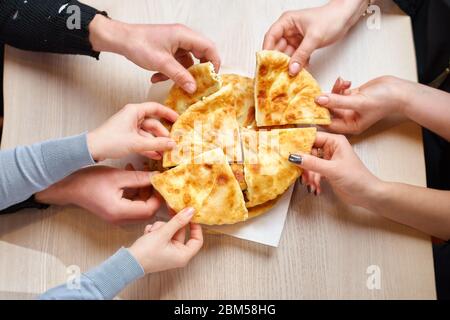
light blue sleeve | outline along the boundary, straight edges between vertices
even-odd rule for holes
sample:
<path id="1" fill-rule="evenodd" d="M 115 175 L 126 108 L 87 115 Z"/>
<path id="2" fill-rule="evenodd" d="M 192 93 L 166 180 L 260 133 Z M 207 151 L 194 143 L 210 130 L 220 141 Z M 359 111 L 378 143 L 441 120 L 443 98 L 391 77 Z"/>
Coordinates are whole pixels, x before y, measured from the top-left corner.
<path id="1" fill-rule="evenodd" d="M 75 289 L 73 283 L 70 288 L 64 284 L 49 290 L 40 296 L 39 299 L 46 300 L 103 300 L 112 299 L 130 283 L 144 275 L 144 270 L 138 262 L 126 248 L 122 248 L 100 265 L 82 275 L 79 284 Z"/>
<path id="2" fill-rule="evenodd" d="M 51 140 L 27 146 L 21 146 L 11 150 L 0 151 L 0 210 L 4 209 L 14 204 L 19 203 L 27 199 L 32 195 L 47 188 L 51 185 L 61 180 L 72 173 L 86 166 L 94 164 L 94 161 L 88 149 L 87 142 L 87 133 L 79 135 L 55 140 Z"/>

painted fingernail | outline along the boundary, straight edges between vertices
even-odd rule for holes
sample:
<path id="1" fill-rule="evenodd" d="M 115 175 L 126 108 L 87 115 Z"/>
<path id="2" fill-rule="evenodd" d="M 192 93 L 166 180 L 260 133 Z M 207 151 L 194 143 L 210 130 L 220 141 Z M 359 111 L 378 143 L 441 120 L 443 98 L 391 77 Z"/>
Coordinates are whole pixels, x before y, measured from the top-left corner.
<path id="1" fill-rule="evenodd" d="M 301 164 L 303 160 L 302 156 L 295 154 L 290 154 L 288 160 L 293 163 L 296 164 Z"/>
<path id="2" fill-rule="evenodd" d="M 327 96 L 320 96 L 315 99 L 315 102 L 321 105 L 325 105 L 329 103 L 329 97 Z"/>
<path id="3" fill-rule="evenodd" d="M 316 196 L 318 196 L 318 191 L 316 189 L 314 192 L 315 197 Z"/>
<path id="4" fill-rule="evenodd" d="M 307 189 L 308 193 L 312 193 L 312 188 L 309 184 L 307 187 Z"/>
<path id="5" fill-rule="evenodd" d="M 293 63 L 289 66 L 289 74 L 292 76 L 294 76 L 299 73 L 301 69 L 301 65 L 299 63 L 295 62 Z"/>
<path id="6" fill-rule="evenodd" d="M 189 208 L 185 208 L 182 213 L 186 218 L 188 218 L 192 217 L 195 211 L 195 209 L 191 207 L 187 207 Z"/>
<path id="7" fill-rule="evenodd" d="M 168 141 L 167 143 L 167 147 L 172 148 L 176 147 L 176 142 L 174 141 Z"/>
<path id="8" fill-rule="evenodd" d="M 188 83 L 186 83 L 183 87 L 183 89 L 187 92 L 192 94 L 193 93 L 196 91 L 196 85 L 194 83 L 190 82 Z"/>

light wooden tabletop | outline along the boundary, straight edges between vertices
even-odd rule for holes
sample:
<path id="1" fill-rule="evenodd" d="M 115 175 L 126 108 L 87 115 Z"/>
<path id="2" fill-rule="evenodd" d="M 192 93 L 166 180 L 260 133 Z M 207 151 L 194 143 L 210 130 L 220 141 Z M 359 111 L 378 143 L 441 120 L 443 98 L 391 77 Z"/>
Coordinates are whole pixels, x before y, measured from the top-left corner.
<path id="1" fill-rule="evenodd" d="M 279 248 L 272 248 L 222 235 L 207 235 L 204 248 L 186 268 L 147 276 L 127 288 L 119 297 L 126 299 L 249 299 L 366 298 L 370 299 L 409 298 L 435 299 L 432 247 L 429 237 L 408 227 L 392 222 L 361 209 L 347 206 L 339 202 L 326 184 L 324 195 L 317 197 L 308 194 L 297 184 Z M 118 56 L 103 53 L 99 61 L 86 57 L 31 53 L 7 48 L 5 66 L 5 123 L 2 148 L 70 135 L 94 128 L 127 103 L 161 99 L 149 85 L 150 74 Z M 122 245 L 128 245 L 141 234 L 144 224 L 122 228 L 109 225 L 83 210 L 73 207 L 54 207 L 44 212 L 32 211 L 0 217 L 0 298 L 29 298 L 67 279 L 66 266 L 77 265 L 84 271 L 105 259 Z M 234 0 L 230 1 L 190 0 L 136 0 L 132 2 L 120 0 L 94 0 L 86 2 L 108 12 L 111 17 L 131 22 L 154 23 L 182 23 L 202 32 L 217 43 L 225 66 L 253 74 L 256 51 L 260 49 L 265 31 L 284 10 L 317 5 L 325 1 Z M 338 44 L 315 54 L 311 63 L 311 71 L 320 82 L 324 91 L 329 91 L 336 77 L 340 75 L 358 85 L 379 75 L 390 74 L 416 81 L 416 73 L 410 20 L 389 4 L 379 30 L 368 29 L 365 18 Z M 425 186 L 425 174 L 421 133 L 418 126 L 408 123 L 392 127 L 389 123 L 382 123 L 365 134 L 352 140 L 355 149 L 367 166 L 380 178 Z M 372 290 L 366 286 L 368 266 L 377 266 L 380 272 L 381 288 Z"/>

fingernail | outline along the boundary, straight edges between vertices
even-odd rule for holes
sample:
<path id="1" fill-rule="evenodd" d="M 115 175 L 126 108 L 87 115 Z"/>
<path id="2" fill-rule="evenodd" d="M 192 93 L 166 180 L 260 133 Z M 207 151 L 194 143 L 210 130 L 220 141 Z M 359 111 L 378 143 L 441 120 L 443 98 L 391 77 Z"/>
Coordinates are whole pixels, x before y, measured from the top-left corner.
<path id="1" fill-rule="evenodd" d="M 314 196 L 317 196 L 318 195 L 318 191 L 316 189 L 314 192 Z"/>
<path id="2" fill-rule="evenodd" d="M 290 154 L 288 160 L 293 163 L 296 164 L 301 164 L 303 160 L 302 156 L 300 155 L 294 154 Z"/>
<path id="3" fill-rule="evenodd" d="M 329 103 L 329 97 L 327 96 L 320 96 L 315 99 L 316 103 L 317 103 L 321 105 L 325 105 Z"/>
<path id="4" fill-rule="evenodd" d="M 167 145 L 169 148 L 173 148 L 176 147 L 176 142 L 174 141 L 169 141 L 168 140 Z"/>
<path id="5" fill-rule="evenodd" d="M 300 176 L 299 181 L 300 184 L 303 185 L 302 176 Z"/>
<path id="6" fill-rule="evenodd" d="M 348 80 L 344 81 L 344 86 L 349 86 L 347 87 L 351 86 L 351 81 L 346 81 Z"/>
<path id="7" fill-rule="evenodd" d="M 195 211 L 195 209 L 190 207 L 189 208 L 185 208 L 182 213 L 186 218 L 191 218 L 193 215 Z"/>
<path id="8" fill-rule="evenodd" d="M 186 83 L 183 87 L 183 89 L 187 92 L 191 94 L 195 92 L 196 90 L 196 85 L 194 83 L 190 82 L 188 83 Z"/>
<path id="9" fill-rule="evenodd" d="M 307 187 L 308 194 L 309 193 L 313 192 L 312 191 L 312 188 L 309 184 Z"/>
<path id="10" fill-rule="evenodd" d="M 301 68 L 301 65 L 299 63 L 296 62 L 292 63 L 289 67 L 289 73 L 291 76 L 295 76 L 296 75 L 300 72 Z"/>

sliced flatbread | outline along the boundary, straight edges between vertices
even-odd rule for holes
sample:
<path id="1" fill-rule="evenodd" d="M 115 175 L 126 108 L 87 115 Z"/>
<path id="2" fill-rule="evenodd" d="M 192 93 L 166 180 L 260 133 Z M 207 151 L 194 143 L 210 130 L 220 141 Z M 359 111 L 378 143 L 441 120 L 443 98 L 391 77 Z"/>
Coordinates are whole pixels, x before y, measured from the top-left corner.
<path id="1" fill-rule="evenodd" d="M 316 127 L 306 128 L 280 129 L 268 131 L 257 131 L 246 129 L 242 129 L 241 133 L 242 137 L 244 154 L 244 167 L 245 179 L 247 187 L 245 194 L 248 201 L 245 205 L 249 208 L 256 206 L 276 198 L 287 190 L 301 174 L 302 170 L 288 161 L 289 154 L 298 151 L 305 153 L 310 153 L 315 140 L 316 132 Z"/>
<path id="2" fill-rule="evenodd" d="M 199 101 L 203 98 L 217 92 L 221 87 L 221 78 L 215 73 L 213 64 L 210 62 L 192 65 L 188 70 L 192 75 L 196 81 L 197 89 L 195 93 L 189 94 L 181 88 L 176 85 L 172 87 L 164 104 L 180 114 L 184 113 L 188 107 Z"/>
<path id="3" fill-rule="evenodd" d="M 257 126 L 270 126 L 290 124 L 319 124 L 324 125 L 332 123 L 328 109 L 318 106 L 313 99 L 321 94 L 321 90 L 318 84 L 308 71 L 303 68 L 301 72 L 296 76 L 292 77 L 288 74 L 288 69 L 290 57 L 282 52 L 265 50 L 257 53 L 257 63 L 255 81 L 255 100 L 256 120 Z"/>
<path id="4" fill-rule="evenodd" d="M 278 202 L 281 199 L 282 195 L 279 195 L 277 198 L 270 200 L 266 202 L 253 207 L 248 208 L 248 219 L 254 218 L 259 216 L 265 213 L 274 207 Z"/>
<path id="5" fill-rule="evenodd" d="M 254 91 L 254 82 L 252 78 L 250 78 L 234 74 L 222 74 L 221 77 L 224 86 L 231 84 L 233 87 L 233 95 L 235 99 L 236 113 L 237 120 L 240 126 L 247 128 L 252 128 L 256 127 L 255 116 Z"/>
<path id="6" fill-rule="evenodd" d="M 232 86 L 229 85 L 222 88 L 217 92 L 207 97 L 193 105 L 177 119 L 171 129 L 170 136 L 178 145 L 172 150 L 164 153 L 163 160 L 163 165 L 165 168 L 175 166 L 182 162 L 190 162 L 195 156 L 218 147 L 222 149 L 230 162 L 242 162 L 242 154 L 239 133 L 239 126 L 236 120 L 236 115 L 232 90 Z"/>
<path id="7" fill-rule="evenodd" d="M 193 163 L 183 163 L 176 167 L 165 172 L 152 177 L 152 185 L 163 197 L 171 208 L 178 212 L 186 207 L 194 207 L 196 211 L 192 220 L 193 222 L 210 225 L 234 224 L 238 222 L 245 221 L 248 217 L 248 212 L 245 206 L 244 198 L 238 182 L 235 178 L 226 157 L 221 149 L 218 148 L 202 154 L 194 159 Z"/>
<path id="8" fill-rule="evenodd" d="M 240 186 L 241 190 L 246 190 L 247 186 L 245 181 L 244 170 L 244 165 L 240 163 L 231 163 L 230 165 L 233 173 Z"/>

